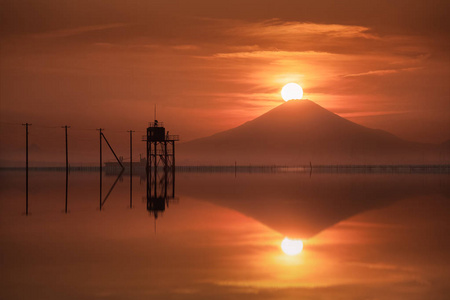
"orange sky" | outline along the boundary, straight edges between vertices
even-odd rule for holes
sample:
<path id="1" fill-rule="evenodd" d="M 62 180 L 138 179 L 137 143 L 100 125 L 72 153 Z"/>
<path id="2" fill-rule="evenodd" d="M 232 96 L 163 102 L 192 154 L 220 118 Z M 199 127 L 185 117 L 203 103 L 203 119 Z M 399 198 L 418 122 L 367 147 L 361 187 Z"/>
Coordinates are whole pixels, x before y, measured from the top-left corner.
<path id="1" fill-rule="evenodd" d="M 386 130 L 406 139 L 423 142 L 440 143 L 450 138 L 450 63 L 448 30 L 450 5 L 448 1 L 365 1 L 300 1 L 294 0 L 260 1 L 154 1 L 132 0 L 94 1 L 90 0 L 64 1 L 3 1 L 0 16 L 0 40 L 1 162 L 22 158 L 25 131 L 18 123 L 33 122 L 35 148 L 48 154 L 50 145 L 62 144 L 60 125 L 71 125 L 71 136 L 78 139 L 80 162 L 84 156 L 96 155 L 97 127 L 107 128 L 105 134 L 114 140 L 120 152 L 126 153 L 128 144 L 126 129 L 142 130 L 153 117 L 153 105 L 158 105 L 158 119 L 163 120 L 172 133 L 179 133 L 184 141 L 204 136 L 239 125 L 282 103 L 279 91 L 284 84 L 293 81 L 304 87 L 304 96 L 332 111 L 363 125 Z M 143 132 L 136 132 L 136 148 L 144 146 L 138 141 Z"/>

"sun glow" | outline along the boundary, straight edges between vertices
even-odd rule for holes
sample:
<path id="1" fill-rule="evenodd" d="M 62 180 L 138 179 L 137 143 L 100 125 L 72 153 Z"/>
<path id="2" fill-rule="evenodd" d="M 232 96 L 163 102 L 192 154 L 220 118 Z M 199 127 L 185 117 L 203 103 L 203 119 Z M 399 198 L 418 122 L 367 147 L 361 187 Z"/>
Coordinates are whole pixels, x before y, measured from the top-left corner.
<path id="1" fill-rule="evenodd" d="M 303 90 L 301 86 L 295 83 L 288 83 L 282 88 L 281 93 L 283 100 L 287 101 L 296 99 L 297 100 L 302 99 L 303 95 Z"/>
<path id="2" fill-rule="evenodd" d="M 303 242 L 300 240 L 296 240 L 290 239 L 286 237 L 282 242 L 281 244 L 281 248 L 282 250 L 285 254 L 293 256 L 298 254 L 302 251 L 303 247 Z"/>

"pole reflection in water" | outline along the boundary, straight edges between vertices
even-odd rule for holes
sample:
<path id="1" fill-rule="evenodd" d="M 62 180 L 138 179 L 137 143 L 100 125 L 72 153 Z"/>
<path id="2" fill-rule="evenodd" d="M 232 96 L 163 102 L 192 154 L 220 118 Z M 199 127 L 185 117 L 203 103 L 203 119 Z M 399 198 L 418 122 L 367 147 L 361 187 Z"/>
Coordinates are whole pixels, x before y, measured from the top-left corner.
<path id="1" fill-rule="evenodd" d="M 65 209 L 64 211 L 67 215 L 68 211 L 68 171 L 66 171 L 66 175 L 65 190 Z"/>
<path id="2" fill-rule="evenodd" d="M 117 183 L 121 177 L 124 172 L 124 169 L 122 169 L 115 180 L 105 197 L 104 199 L 100 201 L 100 211 L 101 211 L 106 201 L 115 187 Z M 100 181 L 100 198 L 102 194 L 102 181 Z"/>

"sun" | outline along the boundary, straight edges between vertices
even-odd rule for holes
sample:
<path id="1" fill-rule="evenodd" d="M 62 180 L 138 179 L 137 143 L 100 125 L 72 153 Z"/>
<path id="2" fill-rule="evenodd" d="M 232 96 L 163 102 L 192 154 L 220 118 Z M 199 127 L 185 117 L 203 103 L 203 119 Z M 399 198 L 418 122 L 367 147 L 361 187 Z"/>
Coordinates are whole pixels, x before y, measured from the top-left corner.
<path id="1" fill-rule="evenodd" d="M 284 253 L 288 255 L 293 256 L 298 254 L 302 251 L 303 247 L 303 242 L 300 240 L 296 240 L 290 239 L 287 237 L 282 241 L 281 246 L 281 248 Z"/>
<path id="2" fill-rule="evenodd" d="M 293 100 L 295 99 L 296 100 L 302 99 L 303 94 L 303 90 L 301 86 L 295 83 L 288 83 L 282 88 L 281 93 L 282 98 L 286 101 Z"/>

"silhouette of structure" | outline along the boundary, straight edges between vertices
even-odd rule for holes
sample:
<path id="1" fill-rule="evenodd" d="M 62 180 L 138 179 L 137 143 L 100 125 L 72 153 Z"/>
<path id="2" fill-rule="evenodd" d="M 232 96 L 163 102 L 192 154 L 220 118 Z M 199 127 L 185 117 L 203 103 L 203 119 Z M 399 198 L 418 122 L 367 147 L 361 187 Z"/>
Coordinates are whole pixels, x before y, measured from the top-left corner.
<path id="1" fill-rule="evenodd" d="M 173 202 L 177 203 L 179 199 L 175 197 L 175 174 L 173 166 L 172 168 L 167 168 L 161 169 L 155 168 L 152 173 L 148 168 L 147 177 L 147 210 L 154 218 L 154 230 L 156 235 L 156 222 L 159 216 L 165 212 L 166 207 L 169 207 L 169 204 Z"/>
<path id="2" fill-rule="evenodd" d="M 162 123 L 156 120 L 151 123 L 147 129 L 147 134 L 143 140 L 146 141 L 147 149 L 147 160 L 146 164 L 147 182 L 147 210 L 157 219 L 159 214 L 163 213 L 171 201 L 176 201 L 175 194 L 175 142 L 179 140 L 179 135 L 169 135 Z"/>
<path id="3" fill-rule="evenodd" d="M 171 168 L 166 170 L 160 170 L 156 172 L 148 172 L 147 179 L 147 210 L 153 215 L 156 220 L 160 214 L 162 214 L 171 202 L 177 202 L 178 200 L 175 196 L 175 172 L 173 172 Z"/>
<path id="4" fill-rule="evenodd" d="M 166 170 L 170 169 L 174 170 L 175 166 L 175 142 L 179 140 L 179 135 L 169 135 L 169 132 L 166 133 L 165 129 L 162 124 L 156 120 L 151 123 L 147 129 L 147 135 L 143 137 L 143 141 L 146 141 L 147 149 L 147 162 L 146 166 L 147 172 L 153 169 L 153 172 L 156 174 L 158 168 L 162 167 Z"/>
<path id="5" fill-rule="evenodd" d="M 105 129 L 101 128 L 100 128 L 96 130 L 100 131 L 99 132 L 99 138 L 100 160 L 99 164 L 100 186 L 100 199 L 99 197 L 100 211 L 101 211 L 105 201 L 106 201 L 120 177 L 121 177 L 124 171 L 124 167 L 122 163 L 119 159 L 104 135 L 102 131 Z M 103 176 L 102 163 L 102 138 L 104 139 L 114 156 L 121 167 L 121 171 L 113 185 L 106 196 L 104 200 L 103 201 L 102 194 L 102 180 Z"/>

